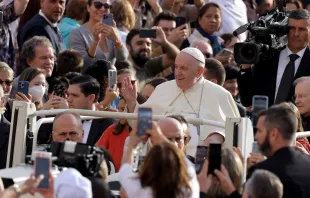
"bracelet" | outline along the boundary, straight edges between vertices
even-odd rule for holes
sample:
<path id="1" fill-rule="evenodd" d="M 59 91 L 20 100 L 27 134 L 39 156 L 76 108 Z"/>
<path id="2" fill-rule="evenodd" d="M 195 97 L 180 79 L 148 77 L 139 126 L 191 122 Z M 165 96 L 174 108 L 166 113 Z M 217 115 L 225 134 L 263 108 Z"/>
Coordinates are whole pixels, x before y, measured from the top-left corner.
<path id="1" fill-rule="evenodd" d="M 89 54 L 89 49 L 87 49 L 87 53 L 89 57 L 94 58 L 96 57 Z"/>
<path id="2" fill-rule="evenodd" d="M 21 196 L 21 192 L 20 187 L 18 184 L 15 184 L 12 186 L 16 194 L 16 197 L 20 197 Z"/>

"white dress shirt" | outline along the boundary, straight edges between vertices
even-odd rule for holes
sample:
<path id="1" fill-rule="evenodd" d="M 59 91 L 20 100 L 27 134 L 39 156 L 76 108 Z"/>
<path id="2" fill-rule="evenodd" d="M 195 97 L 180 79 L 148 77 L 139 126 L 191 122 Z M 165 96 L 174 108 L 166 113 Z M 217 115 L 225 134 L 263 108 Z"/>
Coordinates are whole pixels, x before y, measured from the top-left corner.
<path id="1" fill-rule="evenodd" d="M 92 124 L 92 120 L 84 120 L 83 123 L 82 127 L 83 125 L 84 134 L 83 139 L 83 143 L 86 143 L 89 135 L 90 129 Z"/>
<path id="2" fill-rule="evenodd" d="M 282 77 L 286 67 L 290 60 L 289 55 L 292 54 L 293 54 L 289 48 L 287 47 L 280 52 L 278 67 L 277 74 L 276 86 L 275 95 L 275 100 L 276 98 L 281 81 Z M 302 58 L 306 49 L 305 47 L 304 49 L 298 52 L 297 55 L 300 57 L 296 59 L 294 63 L 295 63 L 295 75 L 298 69 Z"/>
<path id="3" fill-rule="evenodd" d="M 88 138 L 92 123 L 92 120 L 84 120 L 82 126 L 83 126 L 84 134 L 83 139 L 83 143 L 86 143 Z M 94 107 L 91 109 L 94 111 L 96 111 L 96 108 Z"/>
<path id="4" fill-rule="evenodd" d="M 208 2 L 214 2 L 218 4 L 221 8 L 222 12 L 222 24 L 220 30 L 218 31 L 218 35 L 221 35 L 225 33 L 231 33 L 241 26 L 247 23 L 248 23 L 247 16 L 247 9 L 245 3 L 241 0 L 205 0 L 206 4 Z M 246 38 L 246 33 L 242 33 L 244 34 L 239 35 L 241 42 L 245 40 Z"/>

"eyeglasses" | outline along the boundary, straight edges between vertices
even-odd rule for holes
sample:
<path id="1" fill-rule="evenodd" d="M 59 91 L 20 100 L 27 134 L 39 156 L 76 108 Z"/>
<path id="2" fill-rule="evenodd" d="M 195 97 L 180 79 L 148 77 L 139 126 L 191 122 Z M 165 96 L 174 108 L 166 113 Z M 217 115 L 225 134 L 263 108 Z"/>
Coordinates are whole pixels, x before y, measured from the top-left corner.
<path id="1" fill-rule="evenodd" d="M 13 81 L 8 80 L 2 81 L 4 80 L 0 80 L 0 82 L 1 86 L 4 82 L 7 86 L 11 86 Z"/>
<path id="2" fill-rule="evenodd" d="M 111 5 L 107 3 L 102 3 L 97 1 L 93 3 L 95 8 L 97 9 L 101 9 L 103 7 L 106 9 L 111 9 Z"/>
<path id="3" fill-rule="evenodd" d="M 120 90 L 122 86 L 122 83 L 117 83 L 117 86 Z M 136 81 L 136 80 L 131 80 L 132 87 L 135 83 Z"/>

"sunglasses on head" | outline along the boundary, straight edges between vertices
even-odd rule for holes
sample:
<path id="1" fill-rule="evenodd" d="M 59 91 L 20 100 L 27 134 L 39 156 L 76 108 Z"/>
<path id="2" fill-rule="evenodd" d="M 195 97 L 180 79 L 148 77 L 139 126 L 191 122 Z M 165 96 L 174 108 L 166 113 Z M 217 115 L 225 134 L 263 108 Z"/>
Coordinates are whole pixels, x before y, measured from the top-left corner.
<path id="1" fill-rule="evenodd" d="M 117 83 L 117 86 L 120 90 L 122 86 L 122 83 Z M 136 80 L 131 80 L 132 87 L 135 83 L 136 81 Z"/>
<path id="2" fill-rule="evenodd" d="M 93 3 L 95 8 L 97 9 L 101 9 L 103 7 L 106 9 L 110 9 L 111 7 L 111 5 L 107 3 L 104 3 L 98 2 L 97 1 Z"/>
<path id="3" fill-rule="evenodd" d="M 13 81 L 8 80 L 2 81 L 4 80 L 0 80 L 0 84 L 1 86 L 4 82 L 7 86 L 11 86 Z"/>

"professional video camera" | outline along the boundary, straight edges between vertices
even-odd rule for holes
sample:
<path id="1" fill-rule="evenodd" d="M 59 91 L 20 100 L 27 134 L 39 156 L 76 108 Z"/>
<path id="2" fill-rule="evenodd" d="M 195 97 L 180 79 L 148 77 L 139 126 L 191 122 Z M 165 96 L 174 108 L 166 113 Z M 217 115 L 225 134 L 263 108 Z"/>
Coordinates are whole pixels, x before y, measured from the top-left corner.
<path id="1" fill-rule="evenodd" d="M 282 49 L 286 46 L 287 42 L 287 35 L 289 28 L 287 24 L 288 20 L 286 9 L 286 5 L 285 0 L 277 1 L 278 7 L 270 11 L 264 16 L 260 17 L 257 22 L 251 22 L 240 27 L 235 30 L 233 34 L 237 36 L 248 30 L 251 33 L 249 38 L 244 42 L 236 43 L 234 47 L 234 53 L 235 61 L 240 64 L 254 64 L 258 62 L 260 58 L 265 60 L 270 58 L 278 51 Z"/>
<path id="2" fill-rule="evenodd" d="M 69 167 L 77 169 L 82 175 L 86 177 L 91 176 L 97 176 L 99 172 L 101 164 L 105 158 L 104 150 L 98 147 L 85 144 L 68 141 L 64 142 L 52 142 L 51 147 L 52 156 L 58 158 L 52 163 L 60 167 L 65 167 L 69 168 Z M 107 163 L 108 169 L 109 167 L 109 163 Z"/>

